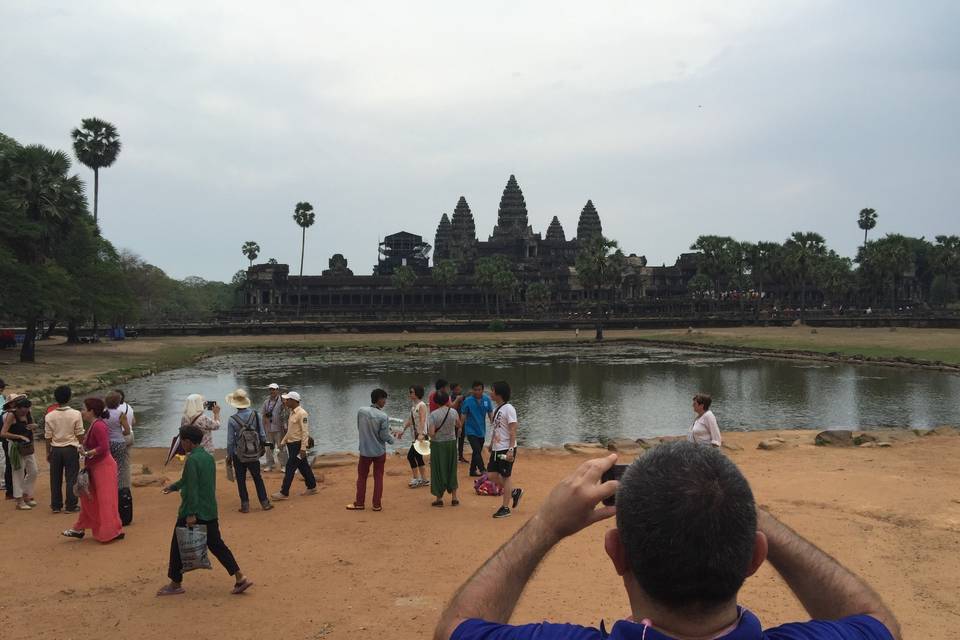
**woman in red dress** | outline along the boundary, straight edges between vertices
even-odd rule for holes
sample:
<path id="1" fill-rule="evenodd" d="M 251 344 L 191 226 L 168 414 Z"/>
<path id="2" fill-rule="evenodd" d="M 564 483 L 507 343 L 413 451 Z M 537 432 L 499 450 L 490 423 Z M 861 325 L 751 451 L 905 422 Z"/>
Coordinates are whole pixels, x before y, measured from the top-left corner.
<path id="1" fill-rule="evenodd" d="M 110 452 L 108 427 L 104 419 L 109 415 L 106 410 L 104 401 L 99 398 L 87 398 L 81 411 L 83 419 L 90 424 L 80 454 L 85 458 L 85 469 L 89 476 L 89 491 L 87 495 L 80 494 L 81 514 L 72 529 L 65 530 L 61 535 L 79 539 L 84 537 L 85 529 L 91 529 L 95 539 L 101 542 L 109 542 L 124 538 L 118 508 L 117 465 Z"/>

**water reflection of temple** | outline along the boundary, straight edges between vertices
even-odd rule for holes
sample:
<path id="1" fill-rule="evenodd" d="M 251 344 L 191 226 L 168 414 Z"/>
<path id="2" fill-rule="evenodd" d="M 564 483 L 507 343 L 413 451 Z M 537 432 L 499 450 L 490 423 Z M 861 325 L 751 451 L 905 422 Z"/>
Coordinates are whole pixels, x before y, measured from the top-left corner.
<path id="1" fill-rule="evenodd" d="M 400 309 L 402 294 L 407 310 L 434 313 L 446 306 L 448 313 L 475 313 L 485 308 L 485 293 L 475 282 L 474 273 L 479 259 L 501 255 L 509 261 L 519 284 L 515 293 L 504 302 L 508 310 L 523 306 L 527 286 L 541 282 L 549 289 L 552 307 L 568 311 L 576 309 L 587 295 L 576 276 L 575 261 L 581 246 L 591 238 L 602 235 L 602 223 L 596 207 L 589 199 L 580 212 L 574 237 L 568 239 L 559 217 L 554 216 L 544 235 L 534 231 L 528 220 L 526 201 L 515 177 L 511 174 L 501 197 L 497 222 L 487 240 L 478 239 L 475 221 L 467 200 L 460 196 L 451 217 L 444 212 L 436 229 L 433 247 L 413 232 L 402 231 L 386 236 L 378 247 L 379 260 L 370 276 L 354 275 L 342 254 L 334 254 L 321 276 L 292 276 L 286 264 L 258 264 L 248 268 L 245 292 L 247 309 L 260 312 L 282 312 L 297 306 L 298 295 L 302 295 L 301 308 L 307 312 L 341 312 L 378 314 Z M 628 254 L 620 288 L 614 295 L 621 304 L 649 302 L 686 295 L 688 282 L 696 272 L 696 254 L 683 254 L 673 266 L 648 267 L 646 257 Z M 432 278 L 432 268 L 448 259 L 456 265 L 457 276 L 452 284 L 442 289 Z M 418 277 L 408 292 L 397 288 L 392 276 L 399 266 L 409 266 Z"/>

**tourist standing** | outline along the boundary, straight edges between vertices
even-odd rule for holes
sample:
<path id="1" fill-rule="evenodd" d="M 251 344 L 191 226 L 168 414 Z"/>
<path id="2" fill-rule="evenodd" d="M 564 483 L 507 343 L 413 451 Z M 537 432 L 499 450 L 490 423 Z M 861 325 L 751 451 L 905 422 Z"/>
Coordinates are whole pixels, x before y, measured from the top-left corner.
<path id="1" fill-rule="evenodd" d="M 51 508 L 54 514 L 64 510 L 69 513 L 79 512 L 78 499 L 74 492 L 74 487 L 79 470 L 81 438 L 84 434 L 82 415 L 79 411 L 68 406 L 72 393 L 69 386 L 58 386 L 53 393 L 58 406 L 45 416 L 43 422 L 44 436 L 48 444 L 47 458 L 50 472 Z M 64 478 L 66 482 L 66 505 L 64 505 L 63 492 Z"/>
<path id="2" fill-rule="evenodd" d="M 517 453 L 517 441 L 518 419 L 516 410 L 510 402 L 511 390 L 508 383 L 502 381 L 493 383 L 492 388 L 493 402 L 497 405 L 492 422 L 493 430 L 490 448 L 491 452 L 487 468 L 490 480 L 501 487 L 503 499 L 502 506 L 492 517 L 503 518 L 511 515 L 511 498 L 512 508 L 516 508 L 523 493 L 522 489 L 513 487 L 512 472 Z"/>
<path id="3" fill-rule="evenodd" d="M 241 504 L 239 511 L 243 513 L 249 513 L 249 497 L 246 485 L 246 474 L 250 472 L 261 507 L 265 511 L 272 509 L 261 473 L 260 458 L 264 453 L 266 442 L 266 436 L 258 414 L 250 408 L 251 402 L 245 390 L 237 389 L 226 397 L 227 403 L 238 410 L 228 421 L 227 430 L 227 451 L 228 461 L 233 465 L 237 487 Z"/>
<path id="4" fill-rule="evenodd" d="M 12 394 L 4 405 L 5 412 L 0 430 L 0 437 L 8 442 L 7 456 L 10 463 L 12 475 L 12 494 L 18 510 L 30 510 L 38 505 L 33 494 L 38 473 L 33 437 L 33 432 L 37 425 L 33 423 L 30 410 L 32 403 L 25 394 Z"/>
<path id="5" fill-rule="evenodd" d="M 457 441 L 461 428 L 461 421 L 459 413 L 453 407 L 448 405 L 449 397 L 445 392 L 439 391 L 435 397 L 439 408 L 429 414 L 427 423 L 431 444 L 431 493 L 436 497 L 431 506 L 438 507 L 444 506 L 443 497 L 446 492 L 451 493 L 451 506 L 459 506 L 457 469 L 458 465 L 457 455 Z"/>
<path id="6" fill-rule="evenodd" d="M 156 592 L 158 596 L 178 595 L 185 592 L 182 586 L 183 567 L 176 535 L 176 527 L 191 527 L 205 524 L 207 535 L 207 547 L 236 581 L 231 593 L 240 594 L 254 584 L 243 575 L 232 553 L 220 535 L 216 498 L 216 471 L 214 459 L 202 445 L 206 433 L 198 427 L 188 425 L 180 428 L 180 438 L 187 456 L 181 479 L 161 490 L 165 495 L 173 491 L 180 491 L 181 502 L 171 543 L 168 573 L 171 582 Z"/>
<path id="7" fill-rule="evenodd" d="M 12 471 L 8 454 L 9 440 L 5 438 L 0 438 L 0 446 L 4 460 L 4 470 L 3 485 L 6 499 L 13 500 Z M 6 386 L 4 381 L 0 378 L 0 401 L 3 405 L 3 409 L 0 412 L 0 426 L 2 426 L 2 420 L 6 413 L 5 404 L 6 397 L 4 394 Z"/>
<path id="8" fill-rule="evenodd" d="M 290 412 L 287 432 L 281 441 L 281 446 L 286 446 L 288 457 L 282 486 L 280 491 L 272 495 L 273 500 L 284 500 L 289 499 L 289 493 L 295 474 L 299 470 L 306 484 L 306 490 L 299 495 L 312 495 L 318 492 L 316 479 L 307 459 L 307 451 L 310 438 L 308 419 L 309 414 L 301 405 L 301 396 L 295 390 L 281 396 Z"/>
<path id="9" fill-rule="evenodd" d="M 132 458 L 132 451 L 135 441 L 134 428 L 136 425 L 135 413 L 131 405 L 126 401 L 124 391 L 116 388 L 114 392 L 120 395 L 120 403 L 116 409 L 122 413 L 126 420 L 129 428 L 129 433 L 123 437 L 127 446 L 128 458 Z M 130 465 L 128 464 L 125 469 L 121 470 L 122 476 L 120 483 L 121 486 L 130 486 L 131 482 L 130 473 Z"/>
<path id="10" fill-rule="evenodd" d="M 89 478 L 87 491 L 80 494 L 80 513 L 73 527 L 64 531 L 61 535 L 79 539 L 84 537 L 85 529 L 91 529 L 95 539 L 103 543 L 109 542 L 123 538 L 122 525 L 118 510 L 117 463 L 111 454 L 109 432 L 105 419 L 109 416 L 104 401 L 99 398 L 86 398 L 81 411 L 82 419 L 89 424 L 80 453 L 85 462 L 85 471 Z"/>
<path id="11" fill-rule="evenodd" d="M 181 422 L 181 426 L 195 426 L 203 431 L 203 438 L 202 447 L 212 456 L 216 452 L 212 438 L 212 432 L 219 429 L 221 425 L 219 418 L 221 410 L 220 406 L 214 401 L 207 403 L 201 394 L 192 394 L 187 397 Z M 211 416 L 206 416 L 206 411 L 211 411 Z"/>
<path id="12" fill-rule="evenodd" d="M 374 478 L 373 511 L 382 511 L 383 480 L 386 454 L 386 443 L 394 444 L 394 440 L 389 429 L 389 417 L 383 410 L 389 394 L 379 387 L 371 392 L 371 405 L 360 409 L 357 415 L 359 443 L 359 451 L 358 474 L 356 488 L 355 501 L 345 507 L 349 510 L 364 510 L 365 504 L 366 486 L 370 468 L 372 465 Z"/>
<path id="13" fill-rule="evenodd" d="M 721 447 L 722 442 L 721 435 L 716 418 L 710 408 L 713 400 L 709 394 L 699 393 L 693 397 L 693 409 L 697 417 L 693 423 L 688 434 L 688 441 L 699 444 Z"/>
<path id="14" fill-rule="evenodd" d="M 436 401 L 437 394 L 442 391 L 449 396 L 449 382 L 442 378 L 436 381 L 434 390 L 429 394 L 428 399 L 429 411 L 431 412 L 435 410 L 440 406 Z"/>
<path id="15" fill-rule="evenodd" d="M 118 507 L 121 521 L 124 526 L 129 525 L 133 518 L 133 498 L 131 490 L 130 453 L 127 438 L 132 434 L 126 415 L 119 409 L 122 399 L 121 394 L 112 390 L 104 399 L 108 415 L 106 419 L 110 442 L 110 451 L 117 464 L 118 472 L 117 484 L 118 488 Z"/>
<path id="16" fill-rule="evenodd" d="M 272 383 L 268 386 L 269 396 L 264 402 L 261 410 L 263 426 L 267 436 L 266 463 L 265 471 L 272 471 L 275 466 L 282 469 L 287 461 L 287 454 L 281 443 L 287 429 L 288 412 L 282 400 L 279 385 Z"/>
<path id="17" fill-rule="evenodd" d="M 458 382 L 450 382 L 449 404 L 460 413 L 461 405 L 464 399 L 462 385 Z M 468 462 L 463 454 L 465 442 L 465 436 L 462 429 L 457 440 L 458 461 L 464 464 Z"/>
<path id="18" fill-rule="evenodd" d="M 469 475 L 476 478 L 486 471 L 483 459 L 483 448 L 486 435 L 486 422 L 488 418 L 492 419 L 494 409 L 492 401 L 484 392 L 484 383 L 480 381 L 474 381 L 471 390 L 471 394 L 465 397 L 460 406 L 460 412 L 463 417 L 463 432 L 472 449 Z"/>
<path id="19" fill-rule="evenodd" d="M 411 409 L 409 417 L 404 421 L 403 430 L 398 433 L 400 439 L 409 427 L 411 429 L 413 441 L 408 451 L 407 458 L 411 468 L 412 477 L 408 485 L 411 489 L 429 485 L 430 481 L 426 478 L 425 469 L 425 462 L 422 455 L 416 449 L 416 443 L 425 441 L 426 435 L 426 428 L 428 413 L 427 405 L 423 402 L 424 388 L 420 385 L 414 385 L 409 388 L 408 396 L 411 402 Z"/>

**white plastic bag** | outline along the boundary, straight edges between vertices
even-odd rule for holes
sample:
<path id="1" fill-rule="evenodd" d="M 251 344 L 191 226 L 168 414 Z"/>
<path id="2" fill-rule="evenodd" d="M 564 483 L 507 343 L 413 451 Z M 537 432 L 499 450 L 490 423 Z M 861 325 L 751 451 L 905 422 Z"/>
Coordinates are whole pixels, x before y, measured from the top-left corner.
<path id="1" fill-rule="evenodd" d="M 196 525 L 192 527 L 176 527 L 175 531 L 182 565 L 182 571 L 186 572 L 198 569 L 213 569 L 207 553 L 207 530 L 206 525 Z"/>

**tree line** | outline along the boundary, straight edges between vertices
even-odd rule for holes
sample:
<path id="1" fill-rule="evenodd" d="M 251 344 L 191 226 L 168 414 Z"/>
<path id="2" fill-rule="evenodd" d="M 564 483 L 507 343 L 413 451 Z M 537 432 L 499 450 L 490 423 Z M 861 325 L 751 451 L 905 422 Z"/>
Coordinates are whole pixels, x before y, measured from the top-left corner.
<path id="1" fill-rule="evenodd" d="M 128 251 L 119 251 L 100 234 L 96 219 L 89 210 L 85 183 L 71 171 L 71 160 L 67 153 L 35 144 L 24 145 L 0 132 L 0 246 L 0 324 L 14 324 L 25 327 L 19 359 L 25 362 L 34 362 L 36 339 L 48 336 L 58 325 L 66 327 L 68 342 L 79 342 L 82 328 L 92 323 L 94 336 L 99 326 L 127 324 L 144 320 L 182 320 L 207 318 L 234 305 L 236 293 L 232 285 L 194 278 L 178 281 Z M 72 132 L 73 150 L 80 163 L 94 170 L 96 212 L 100 170 L 113 164 L 121 148 L 115 126 L 91 117 Z"/>

